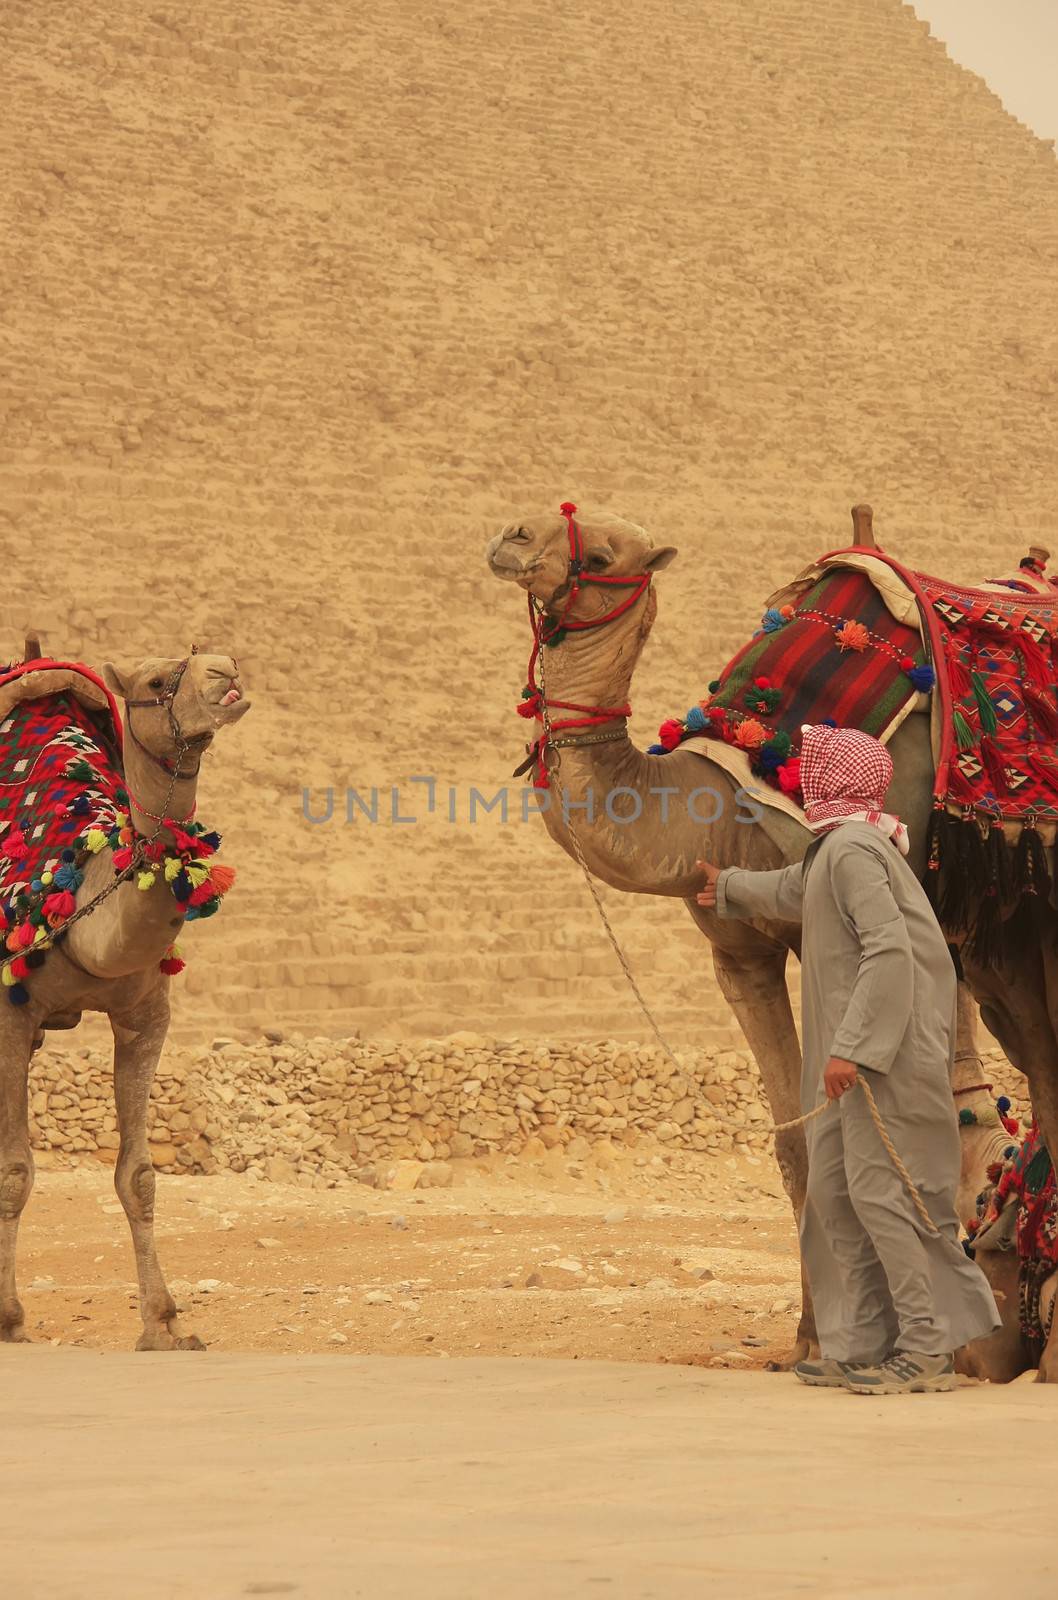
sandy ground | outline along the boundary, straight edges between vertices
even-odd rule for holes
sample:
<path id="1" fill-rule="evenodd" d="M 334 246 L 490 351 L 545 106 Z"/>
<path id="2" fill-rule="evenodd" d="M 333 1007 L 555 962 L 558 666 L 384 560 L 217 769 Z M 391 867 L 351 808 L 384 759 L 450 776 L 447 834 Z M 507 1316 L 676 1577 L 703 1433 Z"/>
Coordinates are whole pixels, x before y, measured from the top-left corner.
<path id="1" fill-rule="evenodd" d="M 636 1163 L 631 1158 L 603 1172 L 552 1153 L 547 1159 L 461 1163 L 457 1188 L 401 1194 L 352 1185 L 324 1192 L 253 1182 L 238 1176 L 159 1178 L 157 1228 L 161 1258 L 186 1321 L 213 1349 L 229 1351 L 535 1356 L 654 1361 L 693 1359 L 743 1365 L 762 1361 L 791 1339 L 800 1292 L 793 1223 L 772 1162 L 748 1157 Z M 28 1328 L 34 1340 L 101 1350 L 129 1350 L 140 1330 L 128 1230 L 106 1168 L 41 1172 L 21 1230 L 19 1264 Z"/>
<path id="2" fill-rule="evenodd" d="M 1058 1415 L 1054 1393 L 1024 1386 L 888 1402 L 804 1389 L 788 1377 L 595 1362 L 411 1359 L 219 1355 L 170 1359 L 7 1348 L 0 1355 L 8 1474 L 0 1509 L 6 1592 L 31 1600 L 142 1600 L 228 1600 L 249 1595 L 295 1595 L 320 1600 L 513 1600 L 607 1595 L 629 1600 L 810 1596 L 990 1597 L 1004 1592 L 1016 1550 L 1019 1593 L 1051 1595 L 1058 1571 L 1051 1534 L 1051 1484 L 1034 1451 L 1004 1450 L 1002 1528 L 981 1529 L 981 1465 L 988 1442 L 1027 1436 Z"/>

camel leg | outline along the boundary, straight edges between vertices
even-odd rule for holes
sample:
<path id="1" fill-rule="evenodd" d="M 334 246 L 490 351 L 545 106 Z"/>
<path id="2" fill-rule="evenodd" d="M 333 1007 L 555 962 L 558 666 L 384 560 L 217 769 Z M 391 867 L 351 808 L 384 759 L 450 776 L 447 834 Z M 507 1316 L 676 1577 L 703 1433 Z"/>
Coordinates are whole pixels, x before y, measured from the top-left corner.
<path id="1" fill-rule="evenodd" d="M 1029 1368 L 1029 1358 L 1020 1332 L 1018 1283 L 1019 1263 L 1015 1253 L 982 1250 L 977 1253 L 977 1262 L 984 1272 L 995 1295 L 1002 1323 L 1001 1329 L 994 1334 L 973 1341 L 956 1352 L 955 1363 L 957 1372 L 977 1379 L 994 1383 L 1009 1383 Z"/>
<path id="2" fill-rule="evenodd" d="M 713 944 L 714 968 L 721 991 L 733 1010 L 760 1071 L 768 1102 L 776 1122 L 790 1121 L 800 1115 L 801 1054 L 785 977 L 787 951 L 780 949 L 732 950 Z M 804 1132 L 799 1128 L 775 1135 L 776 1157 L 784 1185 L 798 1221 L 805 1201 L 808 1164 Z M 802 1308 L 794 1348 L 772 1364 L 777 1370 L 786 1370 L 819 1351 L 809 1284 L 801 1262 Z"/>
<path id="3" fill-rule="evenodd" d="M 157 990 L 143 1011 L 130 1018 L 110 1018 L 115 1041 L 114 1067 L 115 1095 L 120 1144 L 115 1171 L 115 1187 L 130 1224 L 136 1261 L 143 1332 L 135 1348 L 140 1351 L 201 1350 L 206 1346 L 193 1334 L 184 1334 L 177 1321 L 177 1308 L 165 1282 L 157 1256 L 154 1238 L 155 1174 L 147 1143 L 147 1111 L 152 1082 L 165 1040 L 169 1018 L 168 998 L 164 990 Z"/>
<path id="4" fill-rule="evenodd" d="M 19 1222 L 33 1185 L 34 1167 L 28 1129 L 28 1068 L 33 1030 L 14 1008 L 1 1001 L 6 1014 L 0 1024 L 0 1342 L 27 1342 L 23 1308 L 18 1298 L 16 1284 L 16 1253 Z"/>
<path id="5" fill-rule="evenodd" d="M 1051 1332 L 1040 1360 L 1037 1382 L 1058 1383 L 1058 1308 L 1054 1308 L 1055 1299 L 1058 1294 L 1058 1275 L 1054 1275 L 1044 1286 L 1041 1298 L 1041 1311 L 1045 1323 L 1048 1313 L 1052 1314 Z"/>

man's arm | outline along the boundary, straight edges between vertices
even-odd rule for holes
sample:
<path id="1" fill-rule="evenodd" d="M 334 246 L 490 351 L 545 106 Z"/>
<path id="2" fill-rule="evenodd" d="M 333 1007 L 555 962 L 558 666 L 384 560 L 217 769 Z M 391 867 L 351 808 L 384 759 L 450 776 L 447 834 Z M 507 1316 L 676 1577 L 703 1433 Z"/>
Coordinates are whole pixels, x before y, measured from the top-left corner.
<path id="1" fill-rule="evenodd" d="M 869 847 L 842 850 L 831 863 L 831 880 L 837 908 L 857 937 L 861 950 L 856 977 L 841 1021 L 831 1045 L 831 1057 L 883 1073 L 889 1072 L 912 1015 L 914 962 L 906 922 L 894 899 L 885 865 Z"/>
<path id="2" fill-rule="evenodd" d="M 801 863 L 772 871 L 752 871 L 736 868 L 720 869 L 704 860 L 696 863 L 705 875 L 705 886 L 696 898 L 699 905 L 709 909 L 715 909 L 720 916 L 747 919 L 757 917 L 799 923 L 802 919 L 803 895 L 803 868 Z"/>

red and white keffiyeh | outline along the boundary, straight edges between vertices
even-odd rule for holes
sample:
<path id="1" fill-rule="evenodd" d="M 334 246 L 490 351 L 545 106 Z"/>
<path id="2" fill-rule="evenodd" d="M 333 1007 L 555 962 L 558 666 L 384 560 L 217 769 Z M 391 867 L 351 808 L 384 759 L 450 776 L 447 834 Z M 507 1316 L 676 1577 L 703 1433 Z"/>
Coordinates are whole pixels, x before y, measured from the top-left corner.
<path id="1" fill-rule="evenodd" d="M 800 762 L 800 777 L 807 823 L 813 832 L 824 833 L 849 820 L 863 821 L 877 828 L 906 856 L 910 848 L 906 826 L 895 816 L 881 809 L 894 772 L 891 756 L 879 740 L 859 730 L 835 728 L 824 724 L 803 726 Z"/>

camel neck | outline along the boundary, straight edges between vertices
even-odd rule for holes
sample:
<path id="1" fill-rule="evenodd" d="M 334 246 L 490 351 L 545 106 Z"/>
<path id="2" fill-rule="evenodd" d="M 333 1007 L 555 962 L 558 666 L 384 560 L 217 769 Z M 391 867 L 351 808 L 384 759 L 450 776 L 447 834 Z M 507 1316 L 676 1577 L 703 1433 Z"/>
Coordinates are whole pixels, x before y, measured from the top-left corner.
<path id="1" fill-rule="evenodd" d="M 162 820 L 185 824 L 194 817 L 197 797 L 197 775 L 174 781 L 149 759 L 129 737 L 125 739 L 125 777 L 130 800 L 130 820 L 135 831 L 142 835 L 153 836 Z"/>

